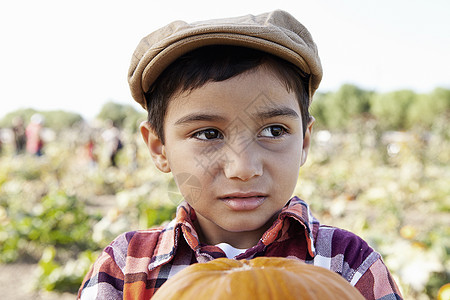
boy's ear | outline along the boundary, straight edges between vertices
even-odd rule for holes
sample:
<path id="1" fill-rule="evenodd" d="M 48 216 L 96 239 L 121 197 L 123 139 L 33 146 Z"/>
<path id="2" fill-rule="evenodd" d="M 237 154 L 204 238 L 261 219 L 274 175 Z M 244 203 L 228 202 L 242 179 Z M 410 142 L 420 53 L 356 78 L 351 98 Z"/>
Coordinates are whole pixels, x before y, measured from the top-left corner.
<path id="1" fill-rule="evenodd" d="M 315 118 L 312 116 L 310 116 L 310 119 L 307 126 L 304 137 L 303 141 L 303 145 L 301 161 L 301 165 L 302 167 L 305 163 L 307 159 L 308 154 L 311 143 L 311 138 L 313 125 L 315 122 Z"/>
<path id="2" fill-rule="evenodd" d="M 161 171 L 167 173 L 171 171 L 168 161 L 166 156 L 165 147 L 163 143 L 156 133 L 151 125 L 147 121 L 143 121 L 140 126 L 141 134 L 149 150 L 156 167 Z"/>

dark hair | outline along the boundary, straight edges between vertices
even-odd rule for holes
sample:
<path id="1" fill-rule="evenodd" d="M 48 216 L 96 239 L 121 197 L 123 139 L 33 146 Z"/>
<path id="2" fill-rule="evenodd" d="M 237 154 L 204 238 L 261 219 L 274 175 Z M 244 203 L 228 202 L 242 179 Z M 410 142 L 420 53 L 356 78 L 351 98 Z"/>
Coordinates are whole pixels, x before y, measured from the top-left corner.
<path id="1" fill-rule="evenodd" d="M 216 82 L 223 81 L 265 64 L 273 71 L 285 86 L 287 90 L 295 92 L 300 108 L 304 134 L 310 118 L 309 109 L 309 97 L 308 88 L 309 76 L 293 64 L 275 56 L 258 50 L 237 46 L 214 45 L 198 48 L 180 57 L 165 69 L 145 94 L 148 111 L 148 121 L 164 144 L 164 137 L 163 124 L 169 101 L 177 93 L 193 90 L 202 86 L 208 82 Z"/>

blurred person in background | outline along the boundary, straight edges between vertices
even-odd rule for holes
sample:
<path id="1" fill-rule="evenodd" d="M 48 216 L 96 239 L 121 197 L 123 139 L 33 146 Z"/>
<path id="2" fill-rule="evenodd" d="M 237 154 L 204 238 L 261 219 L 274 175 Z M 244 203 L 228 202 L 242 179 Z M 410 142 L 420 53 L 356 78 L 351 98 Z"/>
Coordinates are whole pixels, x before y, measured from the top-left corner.
<path id="1" fill-rule="evenodd" d="M 14 137 L 15 151 L 16 155 L 20 154 L 24 152 L 26 143 L 26 139 L 24 121 L 22 117 L 18 116 L 12 120 L 12 129 Z"/>
<path id="2" fill-rule="evenodd" d="M 93 138 L 91 136 L 88 141 L 85 145 L 85 152 L 88 160 L 91 167 L 95 167 L 97 164 L 97 156 L 95 152 L 95 143 Z"/>
<path id="3" fill-rule="evenodd" d="M 103 132 L 102 137 L 106 144 L 107 153 L 110 165 L 114 167 L 118 166 L 117 165 L 116 159 L 117 155 L 119 152 L 123 147 L 122 141 L 120 135 L 120 130 L 117 128 L 112 120 L 108 120 L 106 125 L 107 129 Z"/>
<path id="4" fill-rule="evenodd" d="M 42 151 L 44 144 L 43 140 L 41 136 L 43 125 L 44 119 L 42 115 L 38 114 L 34 114 L 31 118 L 31 122 L 26 128 L 25 132 L 26 136 L 26 148 L 28 153 L 38 156 L 40 156 L 43 154 Z"/>

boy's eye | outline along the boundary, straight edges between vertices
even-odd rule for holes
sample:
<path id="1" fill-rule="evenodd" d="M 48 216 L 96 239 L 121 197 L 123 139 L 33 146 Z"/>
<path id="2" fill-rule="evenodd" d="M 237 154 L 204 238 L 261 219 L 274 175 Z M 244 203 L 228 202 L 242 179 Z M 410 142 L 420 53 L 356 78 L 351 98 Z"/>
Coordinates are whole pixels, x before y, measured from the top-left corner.
<path id="1" fill-rule="evenodd" d="M 273 125 L 265 128 L 260 132 L 259 136 L 265 137 L 269 137 L 273 138 L 275 137 L 279 137 L 287 133 L 287 131 L 283 126 L 279 125 Z"/>
<path id="2" fill-rule="evenodd" d="M 198 132 L 194 133 L 193 137 L 194 137 L 201 140 L 206 140 L 219 139 L 223 138 L 223 136 L 218 130 L 214 129 L 206 129 Z"/>

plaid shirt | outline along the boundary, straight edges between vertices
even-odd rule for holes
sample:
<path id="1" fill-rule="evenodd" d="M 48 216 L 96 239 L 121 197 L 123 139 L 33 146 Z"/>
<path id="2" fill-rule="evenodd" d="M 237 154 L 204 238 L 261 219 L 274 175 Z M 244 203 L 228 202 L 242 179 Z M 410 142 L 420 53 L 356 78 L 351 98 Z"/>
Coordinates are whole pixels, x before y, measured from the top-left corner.
<path id="1" fill-rule="evenodd" d="M 188 265 L 199 262 L 206 262 L 226 255 L 221 249 L 215 246 L 201 244 L 193 225 L 196 218 L 194 210 L 185 202 L 178 207 L 176 218 L 165 226 L 153 229 L 128 232 L 121 235 L 106 247 L 85 278 L 78 294 L 79 299 L 149 299 L 166 280 Z M 339 274 L 358 289 L 366 299 L 401 299 L 401 295 L 394 281 L 378 253 L 369 247 L 367 243 L 357 236 L 345 230 L 321 225 L 312 215 L 307 204 L 294 196 L 281 212 L 271 228 L 267 230 L 257 244 L 243 253 L 235 257 L 235 259 L 249 259 L 259 256 L 285 257 L 299 259 L 307 263 L 327 268 Z"/>

